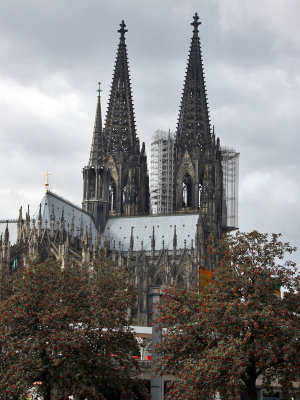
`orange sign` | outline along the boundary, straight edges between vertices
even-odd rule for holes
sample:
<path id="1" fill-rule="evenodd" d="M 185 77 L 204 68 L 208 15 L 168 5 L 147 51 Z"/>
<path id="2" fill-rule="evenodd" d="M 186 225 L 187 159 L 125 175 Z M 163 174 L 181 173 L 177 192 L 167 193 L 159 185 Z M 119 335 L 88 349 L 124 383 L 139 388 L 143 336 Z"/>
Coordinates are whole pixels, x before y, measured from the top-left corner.
<path id="1" fill-rule="evenodd" d="M 200 267 L 199 268 L 199 287 L 201 292 L 204 288 L 206 286 L 214 279 L 214 276 L 213 271 Z"/>

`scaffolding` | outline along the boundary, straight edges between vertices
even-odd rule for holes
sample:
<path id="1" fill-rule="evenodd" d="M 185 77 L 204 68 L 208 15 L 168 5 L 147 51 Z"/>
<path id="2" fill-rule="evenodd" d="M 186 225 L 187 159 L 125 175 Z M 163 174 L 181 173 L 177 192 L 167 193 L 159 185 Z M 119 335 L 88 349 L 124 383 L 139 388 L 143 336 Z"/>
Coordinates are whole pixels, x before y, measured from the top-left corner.
<path id="1" fill-rule="evenodd" d="M 165 214 L 173 211 L 174 185 L 174 170 L 175 148 L 175 135 L 170 132 L 160 130 L 156 130 L 152 138 L 151 149 L 150 180 L 150 201 L 152 214 Z"/>
<path id="2" fill-rule="evenodd" d="M 239 169 L 239 154 L 234 149 L 227 147 L 222 147 L 221 151 L 222 157 L 223 183 L 223 193 L 222 220 L 222 227 L 229 230 L 238 229 L 238 191 Z"/>

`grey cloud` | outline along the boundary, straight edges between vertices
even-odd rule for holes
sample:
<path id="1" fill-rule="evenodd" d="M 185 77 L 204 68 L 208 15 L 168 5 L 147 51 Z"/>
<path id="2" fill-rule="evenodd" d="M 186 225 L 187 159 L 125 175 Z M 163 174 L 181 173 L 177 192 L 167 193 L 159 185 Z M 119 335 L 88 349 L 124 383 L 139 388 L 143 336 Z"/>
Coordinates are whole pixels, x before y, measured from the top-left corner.
<path id="1" fill-rule="evenodd" d="M 1 194 L 1 218 L 17 216 L 18 206 L 30 202 L 35 209 L 43 195 L 44 173 L 48 168 L 53 189 L 80 205 L 82 194 L 81 170 L 88 160 L 95 113 L 97 81 L 102 81 L 102 114 L 104 120 L 119 37 L 117 31 L 122 18 L 128 26 L 127 42 L 138 133 L 142 142 L 146 141 L 148 156 L 152 133 L 159 128 L 175 130 L 192 30 L 190 24 L 194 12 L 198 11 L 201 20 L 200 33 L 212 123 L 223 144 L 235 147 L 241 154 L 240 178 L 241 182 L 240 226 L 244 230 L 283 231 L 287 238 L 299 243 L 300 232 L 297 224 L 299 197 L 299 161 L 297 151 L 299 147 L 299 111 L 300 106 L 299 45 L 297 40 L 284 33 L 288 28 L 288 14 L 298 13 L 300 8 L 287 10 L 280 29 L 276 27 L 275 8 L 283 0 L 272 0 L 273 7 L 267 7 L 269 0 L 262 1 L 268 12 L 257 6 L 243 9 L 243 2 L 234 3 L 223 0 L 203 1 L 156 0 L 143 2 L 136 0 L 106 2 L 97 0 L 60 0 L 28 1 L 3 0 L 0 5 L 0 48 L 4 61 L 0 66 L 0 85 L 6 90 L 0 94 L 0 137 L 2 144 L 0 150 L 0 178 L 4 185 Z M 273 189 L 285 182 L 282 188 L 293 193 L 296 201 L 288 203 L 288 194 Z M 293 30 L 300 37 L 299 27 L 292 18 Z M 49 113 L 39 103 L 40 99 L 49 106 Z M 267 194 L 271 191 L 275 202 L 269 202 Z M 35 98 L 26 98 L 25 93 L 34 93 Z M 29 107 L 31 101 L 34 109 Z"/>

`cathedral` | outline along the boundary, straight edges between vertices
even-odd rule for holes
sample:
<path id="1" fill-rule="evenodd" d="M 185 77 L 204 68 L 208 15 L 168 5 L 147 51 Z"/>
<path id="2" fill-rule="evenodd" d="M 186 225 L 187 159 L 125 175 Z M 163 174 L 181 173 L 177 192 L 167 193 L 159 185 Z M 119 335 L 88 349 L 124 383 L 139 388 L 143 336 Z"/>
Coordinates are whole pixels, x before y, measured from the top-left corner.
<path id="1" fill-rule="evenodd" d="M 189 289 L 199 275 L 199 267 L 214 269 L 214 262 L 205 251 L 205 244 L 211 234 L 220 237 L 222 233 L 237 228 L 237 205 L 238 153 L 228 147 L 222 147 L 210 123 L 199 33 L 199 18 L 196 12 L 191 24 L 193 30 L 178 119 L 171 181 L 174 182 L 172 193 L 172 211 L 152 215 L 150 206 L 149 178 L 145 145 L 140 143 L 136 129 L 126 41 L 126 26 L 123 20 L 118 31 L 120 35 L 105 123 L 102 124 L 100 84 L 98 91 L 94 129 L 88 163 L 83 169 L 83 199 L 81 208 L 47 189 L 36 215 L 30 216 L 29 208 L 24 212 L 21 207 L 17 221 L 17 236 L 15 242 L 11 242 L 8 222 L 0 242 L 0 267 L 2 273 L 9 273 L 37 256 L 42 260 L 51 257 L 63 261 L 66 256 L 79 263 L 92 261 L 100 257 L 106 257 L 116 265 L 123 265 L 128 269 L 130 282 L 137 289 L 137 300 L 131 316 L 136 325 L 150 325 L 152 309 L 150 294 L 152 286 L 182 284 Z"/>

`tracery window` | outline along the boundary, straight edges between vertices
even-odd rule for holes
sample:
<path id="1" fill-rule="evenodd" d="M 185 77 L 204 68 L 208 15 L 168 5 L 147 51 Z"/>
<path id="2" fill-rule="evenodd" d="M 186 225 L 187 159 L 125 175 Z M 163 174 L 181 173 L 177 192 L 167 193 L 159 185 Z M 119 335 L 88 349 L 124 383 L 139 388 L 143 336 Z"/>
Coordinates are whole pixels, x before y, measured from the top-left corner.
<path id="1" fill-rule="evenodd" d="M 89 186 L 90 193 L 90 197 L 94 197 L 95 195 L 96 178 L 95 174 L 95 170 L 92 169 L 90 172 L 90 188 Z"/>
<path id="2" fill-rule="evenodd" d="M 115 182 L 112 178 L 110 181 L 109 188 L 109 210 L 111 211 L 116 210 L 116 187 Z"/>
<path id="3" fill-rule="evenodd" d="M 201 206 L 201 200 L 202 190 L 202 186 L 203 185 L 199 184 L 198 193 L 198 206 L 199 210 Z"/>
<path id="4" fill-rule="evenodd" d="M 189 174 L 185 174 L 182 185 L 182 206 L 185 207 L 191 207 L 192 205 L 192 183 L 191 178 Z"/>

